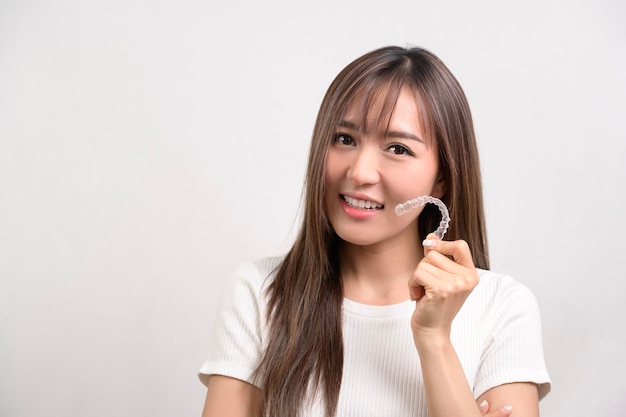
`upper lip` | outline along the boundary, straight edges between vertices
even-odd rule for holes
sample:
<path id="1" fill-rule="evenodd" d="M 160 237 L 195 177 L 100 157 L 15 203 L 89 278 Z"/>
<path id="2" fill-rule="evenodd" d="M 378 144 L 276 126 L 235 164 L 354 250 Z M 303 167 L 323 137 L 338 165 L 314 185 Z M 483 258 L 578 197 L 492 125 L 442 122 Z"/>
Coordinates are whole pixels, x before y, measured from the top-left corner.
<path id="1" fill-rule="evenodd" d="M 342 196 L 346 196 L 354 199 L 359 200 L 369 201 L 381 206 L 384 205 L 383 203 L 374 198 L 364 194 L 341 193 Z"/>

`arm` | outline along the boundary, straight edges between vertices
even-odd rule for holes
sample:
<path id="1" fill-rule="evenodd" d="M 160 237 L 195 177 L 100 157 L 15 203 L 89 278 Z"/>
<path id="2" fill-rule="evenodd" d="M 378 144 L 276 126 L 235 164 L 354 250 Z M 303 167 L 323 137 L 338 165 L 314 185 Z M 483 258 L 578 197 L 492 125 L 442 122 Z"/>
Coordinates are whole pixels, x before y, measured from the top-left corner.
<path id="1" fill-rule="evenodd" d="M 539 416 L 538 394 L 537 385 L 533 383 L 527 383 L 522 382 L 518 383 L 512 383 L 500 385 L 489 390 L 478 398 L 477 402 L 480 404 L 486 404 L 488 407 L 481 407 L 481 411 L 485 412 L 484 408 L 491 409 L 497 413 L 493 416 L 504 416 L 508 415 L 517 416 Z"/>
<path id="2" fill-rule="evenodd" d="M 219 375 L 211 375 L 208 380 L 207 387 L 207 392 L 202 417 L 252 417 L 259 416 L 260 389 L 246 382 L 237 379 Z"/>
<path id="3" fill-rule="evenodd" d="M 456 352 L 450 340 L 451 323 L 469 294 L 478 283 L 478 274 L 473 264 L 470 249 L 464 241 L 446 242 L 435 240 L 434 235 L 430 235 L 426 244 L 425 256 L 419 265 L 409 283 L 412 298 L 416 299 L 416 308 L 411 322 L 415 343 L 422 365 L 426 397 L 431 417 L 480 417 L 485 410 L 477 405 Z M 516 383 L 499 386 L 488 391 L 478 399 L 478 404 L 485 400 L 494 406 L 488 416 L 514 416 L 539 417 L 537 387 L 533 384 Z M 514 410 L 503 409 L 504 405 L 512 405 Z"/>

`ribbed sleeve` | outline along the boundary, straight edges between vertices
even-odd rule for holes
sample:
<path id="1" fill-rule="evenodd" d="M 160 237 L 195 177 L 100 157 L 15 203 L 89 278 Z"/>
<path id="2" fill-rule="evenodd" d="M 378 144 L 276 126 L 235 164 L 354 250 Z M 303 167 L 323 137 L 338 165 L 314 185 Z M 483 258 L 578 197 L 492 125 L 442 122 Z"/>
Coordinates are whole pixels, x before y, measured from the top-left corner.
<path id="1" fill-rule="evenodd" d="M 279 262 L 279 258 L 269 258 L 253 263 L 245 263 L 237 269 L 224 294 L 210 346 L 208 358 L 202 366 L 199 372 L 199 378 L 206 386 L 209 375 L 214 374 L 229 376 L 260 386 L 260 381 L 253 379 L 253 374 L 258 365 L 263 347 L 266 325 L 265 321 L 266 303 L 264 297 L 264 286 L 269 282 L 268 277 Z"/>
<path id="2" fill-rule="evenodd" d="M 492 387 L 511 382 L 533 382 L 538 384 L 540 400 L 550 391 L 550 380 L 547 373 L 543 355 L 540 312 L 536 299 L 529 289 L 507 277 L 503 277 L 491 284 L 494 288 L 492 300 L 488 300 L 487 294 L 481 294 L 483 299 L 477 302 L 484 302 L 491 301 L 494 305 L 492 314 L 484 319 L 489 326 L 476 377 L 474 392 L 477 397 Z"/>

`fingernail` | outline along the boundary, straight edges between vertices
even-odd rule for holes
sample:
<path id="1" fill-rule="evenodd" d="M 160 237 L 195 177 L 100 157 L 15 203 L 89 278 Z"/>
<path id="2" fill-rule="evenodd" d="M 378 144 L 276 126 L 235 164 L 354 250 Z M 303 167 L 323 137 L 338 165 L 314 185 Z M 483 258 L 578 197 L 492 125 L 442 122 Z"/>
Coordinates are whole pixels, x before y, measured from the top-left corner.
<path id="1" fill-rule="evenodd" d="M 435 246 L 437 241 L 436 240 L 425 239 L 422 243 L 424 247 L 433 247 Z"/>
<path id="2" fill-rule="evenodd" d="M 500 410 L 504 412 L 510 412 L 512 410 L 512 406 L 510 405 L 505 405 L 507 406 L 503 406 Z"/>
<path id="3" fill-rule="evenodd" d="M 488 404 L 486 400 L 484 400 L 480 403 L 479 407 L 481 408 L 485 408 Z"/>

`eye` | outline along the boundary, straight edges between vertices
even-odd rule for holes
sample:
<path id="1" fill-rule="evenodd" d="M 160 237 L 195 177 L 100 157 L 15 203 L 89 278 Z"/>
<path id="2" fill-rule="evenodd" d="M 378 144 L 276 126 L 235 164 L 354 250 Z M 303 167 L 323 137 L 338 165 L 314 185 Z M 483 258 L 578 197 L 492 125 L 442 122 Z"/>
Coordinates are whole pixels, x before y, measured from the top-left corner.
<path id="1" fill-rule="evenodd" d="M 414 154 L 406 147 L 402 145 L 398 144 L 394 144 L 387 147 L 387 151 L 388 151 L 395 155 L 405 155 L 414 156 Z"/>
<path id="2" fill-rule="evenodd" d="M 349 146 L 355 146 L 356 144 L 354 138 L 346 134 L 341 133 L 337 133 L 334 137 L 334 142 L 340 145 Z"/>

